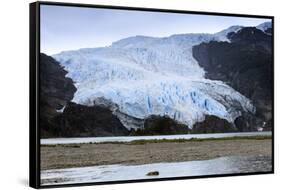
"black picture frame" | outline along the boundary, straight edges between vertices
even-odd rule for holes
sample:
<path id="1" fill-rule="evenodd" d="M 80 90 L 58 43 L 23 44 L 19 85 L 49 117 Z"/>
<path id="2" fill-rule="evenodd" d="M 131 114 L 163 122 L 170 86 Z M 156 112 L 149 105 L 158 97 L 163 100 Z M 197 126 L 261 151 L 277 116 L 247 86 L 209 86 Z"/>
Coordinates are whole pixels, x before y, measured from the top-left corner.
<path id="1" fill-rule="evenodd" d="M 265 172 L 258 172 L 235 174 L 226 174 L 212 175 L 180 177 L 150 179 L 132 180 L 128 180 L 105 182 L 81 183 L 77 184 L 55 185 L 46 185 L 42 186 L 40 183 L 40 132 L 39 119 L 40 107 L 38 103 L 40 98 L 39 94 L 40 86 L 39 58 L 40 50 L 40 5 L 46 5 L 63 6 L 76 7 L 99 8 L 125 10 L 131 10 L 155 12 L 176 13 L 184 13 L 198 15 L 206 15 L 229 16 L 235 17 L 258 18 L 266 18 L 272 20 L 272 55 L 273 59 L 272 70 L 273 71 L 272 75 L 273 87 L 274 85 L 274 16 L 255 15 L 226 13 L 193 11 L 181 10 L 159 9 L 153 8 L 131 7 L 119 6 L 99 5 L 85 4 L 71 3 L 53 2 L 42 1 L 38 2 L 30 3 L 29 8 L 30 21 L 29 26 L 30 34 L 29 32 L 30 44 L 30 79 L 29 83 L 30 87 L 29 95 L 29 103 L 30 107 L 29 118 L 30 123 L 29 134 L 29 185 L 34 188 L 47 188 L 62 187 L 85 186 L 93 185 L 114 184 L 157 181 L 176 180 L 218 177 L 241 176 L 247 175 L 270 174 L 274 174 L 274 87 L 272 90 L 272 111 L 273 118 L 272 139 L 272 170 Z"/>

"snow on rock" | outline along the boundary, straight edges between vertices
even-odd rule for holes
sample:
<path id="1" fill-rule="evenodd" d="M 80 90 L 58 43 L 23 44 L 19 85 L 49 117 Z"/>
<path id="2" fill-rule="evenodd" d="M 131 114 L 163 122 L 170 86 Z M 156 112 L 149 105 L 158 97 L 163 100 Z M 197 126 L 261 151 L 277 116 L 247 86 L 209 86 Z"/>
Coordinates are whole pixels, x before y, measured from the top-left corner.
<path id="1" fill-rule="evenodd" d="M 56 112 L 59 113 L 63 113 L 63 112 L 65 108 L 65 107 L 64 105 L 61 109 L 57 109 Z"/>
<path id="2" fill-rule="evenodd" d="M 272 23 L 270 22 L 265 22 L 261 24 L 256 27 L 257 28 L 265 32 L 268 28 L 272 28 Z"/>
<path id="3" fill-rule="evenodd" d="M 236 26 L 215 34 L 183 34 L 173 35 L 169 37 L 159 38 L 140 36 L 131 37 L 114 42 L 111 46 L 100 48 L 91 48 L 62 52 L 52 56 L 63 65 L 68 72 L 67 76 L 73 79 L 77 88 L 73 101 L 80 104 L 87 105 L 99 104 L 99 98 L 107 100 L 117 105 L 118 113 L 123 113 L 134 118 L 143 119 L 151 115 L 165 115 L 191 127 L 194 123 L 204 120 L 204 115 L 214 115 L 232 122 L 243 112 L 255 112 L 255 109 L 248 99 L 224 83 L 219 81 L 208 80 L 204 78 L 205 73 L 204 69 L 200 67 L 192 55 L 192 47 L 203 42 L 208 42 L 212 40 L 224 40 L 227 33 L 231 31 L 238 31 L 241 26 Z M 130 125 L 120 118 L 121 121 L 128 129 L 140 127 L 135 125 Z"/>
<path id="4" fill-rule="evenodd" d="M 235 32 L 235 33 L 239 31 L 239 30 L 243 28 L 243 26 L 235 25 L 236 26 L 232 26 L 226 29 L 214 34 L 220 41 L 225 41 L 230 42 L 228 38 L 227 39 L 227 34 L 231 32 Z"/>

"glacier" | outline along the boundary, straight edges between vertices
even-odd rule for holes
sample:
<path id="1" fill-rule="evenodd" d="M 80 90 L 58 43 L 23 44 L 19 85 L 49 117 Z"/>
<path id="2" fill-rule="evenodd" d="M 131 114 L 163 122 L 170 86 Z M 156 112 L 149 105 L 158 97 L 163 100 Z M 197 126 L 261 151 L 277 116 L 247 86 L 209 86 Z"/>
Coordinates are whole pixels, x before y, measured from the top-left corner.
<path id="1" fill-rule="evenodd" d="M 213 115 L 226 120 L 231 123 L 244 112 L 254 113 L 255 109 L 250 100 L 226 84 L 221 81 L 210 80 L 205 78 L 205 71 L 199 65 L 192 55 L 192 47 L 203 42 L 216 41 L 228 41 L 226 35 L 230 32 L 236 32 L 243 27 L 235 26 L 214 34 L 176 34 L 168 37 L 156 38 L 158 37 L 137 36 L 126 38 L 113 43 L 110 46 L 97 48 L 87 48 L 71 51 L 64 51 L 58 54 L 52 55 L 64 68 L 68 72 L 67 77 L 70 77 L 75 83 L 77 90 L 72 101 L 76 103 L 88 106 L 98 105 L 100 104 L 110 106 L 114 114 L 118 117 L 125 127 L 129 129 L 142 127 L 142 124 L 131 122 L 127 122 L 125 116 L 129 116 L 138 119 L 143 120 L 152 115 L 167 116 L 191 128 L 197 122 L 203 121 L 206 115 Z"/>

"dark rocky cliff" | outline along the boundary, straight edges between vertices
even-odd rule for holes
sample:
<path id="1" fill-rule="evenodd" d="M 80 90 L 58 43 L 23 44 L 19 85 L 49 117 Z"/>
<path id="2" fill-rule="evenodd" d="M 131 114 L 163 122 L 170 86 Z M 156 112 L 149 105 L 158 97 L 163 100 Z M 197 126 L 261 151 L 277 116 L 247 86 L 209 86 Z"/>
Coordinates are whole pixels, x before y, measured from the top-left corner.
<path id="1" fill-rule="evenodd" d="M 235 33 L 229 33 L 228 36 L 231 42 L 222 42 L 212 41 L 208 43 L 203 43 L 193 47 L 193 56 L 198 61 L 199 65 L 205 69 L 206 73 L 206 78 L 223 81 L 250 99 L 253 103 L 257 110 L 255 116 L 245 115 L 239 118 L 235 123 L 240 130 L 244 132 L 243 126 L 249 130 L 254 130 L 258 127 L 262 127 L 267 130 L 271 128 L 272 118 L 272 88 L 273 90 L 272 81 L 272 66 L 273 62 L 272 57 L 272 40 L 271 35 L 264 33 L 264 32 L 253 27 L 246 27 Z"/>
<path id="2" fill-rule="evenodd" d="M 89 107 L 73 103 L 69 103 L 65 108 L 63 113 L 59 115 L 54 118 L 56 124 L 59 131 L 57 135 L 63 137 L 79 137 L 102 136 L 125 136 L 129 135 L 129 131 L 125 128 L 116 116 L 112 114 L 111 110 L 105 107 L 99 106 L 93 106 Z"/>
<path id="3" fill-rule="evenodd" d="M 185 134 L 189 134 L 220 133 L 224 133 L 244 131 L 250 131 L 249 129 L 245 129 L 245 127 L 242 129 L 237 128 L 235 125 L 230 123 L 226 120 L 219 118 L 215 116 L 211 116 L 207 115 L 203 121 L 195 123 L 191 128 L 183 124 L 181 124 L 174 120 L 166 116 L 157 116 L 153 115 L 148 118 L 145 119 L 144 124 L 144 128 L 139 129 L 130 133 L 130 135 L 140 136 L 145 135 L 168 135 Z"/>
<path id="4" fill-rule="evenodd" d="M 65 77 L 67 73 L 53 58 L 44 54 L 40 54 L 40 124 L 41 136 L 44 137 L 53 136 L 57 133 L 57 129 L 56 124 L 53 120 L 53 118 L 60 114 L 56 111 L 61 109 L 72 99 L 76 89 L 73 83 L 72 79 Z"/>
<path id="5" fill-rule="evenodd" d="M 227 120 L 219 118 L 215 116 L 211 116 L 207 115 L 204 121 L 195 123 L 192 128 L 191 133 L 195 134 L 214 133 L 222 133 L 237 132 L 239 131 L 234 124 L 229 123 Z"/>
<path id="6" fill-rule="evenodd" d="M 190 133 L 188 126 L 181 124 L 178 123 L 174 120 L 166 116 L 159 116 L 153 115 L 148 118 L 145 119 L 144 123 L 144 127 L 137 130 L 131 132 L 131 135 L 139 136 L 146 135 L 146 136 L 151 135 L 169 135 L 182 134 L 186 134 Z"/>

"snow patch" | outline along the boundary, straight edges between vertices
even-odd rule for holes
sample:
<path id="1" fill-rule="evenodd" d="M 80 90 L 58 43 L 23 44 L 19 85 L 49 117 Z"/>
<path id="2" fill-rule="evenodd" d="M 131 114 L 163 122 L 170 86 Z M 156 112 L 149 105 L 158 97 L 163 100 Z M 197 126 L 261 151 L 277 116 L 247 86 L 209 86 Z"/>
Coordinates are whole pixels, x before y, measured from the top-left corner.
<path id="1" fill-rule="evenodd" d="M 57 109 L 56 112 L 59 113 L 63 113 L 63 112 L 65 108 L 65 107 L 64 105 L 61 109 Z"/>
<path id="2" fill-rule="evenodd" d="M 264 33 L 268 28 L 272 28 L 272 22 L 265 22 L 261 24 L 256 27 L 258 29 L 262 30 Z"/>

